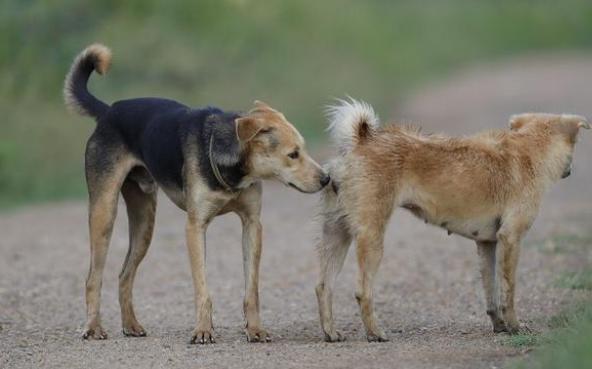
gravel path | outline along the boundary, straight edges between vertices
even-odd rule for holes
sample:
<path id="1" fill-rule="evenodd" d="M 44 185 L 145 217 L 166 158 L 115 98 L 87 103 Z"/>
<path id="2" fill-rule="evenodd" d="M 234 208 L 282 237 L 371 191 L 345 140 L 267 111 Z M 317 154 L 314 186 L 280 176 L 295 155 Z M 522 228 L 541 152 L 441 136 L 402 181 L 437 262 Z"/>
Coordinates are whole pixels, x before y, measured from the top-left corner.
<path id="1" fill-rule="evenodd" d="M 153 245 L 137 275 L 134 300 L 139 320 L 149 332 L 147 338 L 124 338 L 121 332 L 117 294 L 117 276 L 128 246 L 125 210 L 121 207 L 105 271 L 102 302 L 103 324 L 110 336 L 107 341 L 83 341 L 80 337 L 84 316 L 83 292 L 89 254 L 85 203 L 73 202 L 31 207 L 0 215 L 0 368 L 162 368 L 337 368 L 372 367 L 427 368 L 493 368 L 504 364 L 509 358 L 524 354 L 521 350 L 502 344 L 504 336 L 491 334 L 478 276 L 476 251 L 473 243 L 424 224 L 402 211 L 396 213 L 386 239 L 386 251 L 376 284 L 376 313 L 392 341 L 378 344 L 366 343 L 353 292 L 356 268 L 351 254 L 336 288 L 335 305 L 336 322 L 349 341 L 332 345 L 322 342 L 314 291 L 317 269 L 314 246 L 315 225 L 312 220 L 317 196 L 304 195 L 275 184 L 267 184 L 264 191 L 264 248 L 260 286 L 263 322 L 274 338 L 271 344 L 247 344 L 242 332 L 242 303 L 243 287 L 240 245 L 240 222 L 232 214 L 217 219 L 208 231 L 208 281 L 213 300 L 217 344 L 206 346 L 188 345 L 194 319 L 193 292 L 184 239 L 184 215 L 161 196 Z M 592 56 L 562 55 L 542 57 L 532 56 L 499 64 L 480 65 L 420 91 L 391 114 L 421 123 L 428 130 L 456 133 L 473 132 L 489 127 L 503 127 L 510 113 L 528 110 L 570 111 L 592 116 Z M 546 318 L 574 300 L 585 298 L 584 293 L 553 287 L 558 273 L 578 267 L 583 261 L 577 254 L 552 252 L 553 244 L 537 242 L 551 234 L 580 234 L 592 218 L 591 163 L 592 139 L 583 135 L 576 155 L 574 175 L 557 186 L 547 198 L 541 214 L 524 247 L 519 269 L 518 296 L 518 316 L 536 330 L 545 330 Z"/>

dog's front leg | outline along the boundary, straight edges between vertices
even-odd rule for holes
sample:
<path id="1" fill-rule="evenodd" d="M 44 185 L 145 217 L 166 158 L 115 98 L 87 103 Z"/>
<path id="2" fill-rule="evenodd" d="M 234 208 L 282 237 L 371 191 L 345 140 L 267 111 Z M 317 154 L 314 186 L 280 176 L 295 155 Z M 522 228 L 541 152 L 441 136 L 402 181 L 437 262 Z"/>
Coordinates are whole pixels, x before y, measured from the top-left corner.
<path id="1" fill-rule="evenodd" d="M 258 286 L 260 261 L 262 249 L 262 228 L 260 220 L 261 204 L 261 184 L 256 184 L 244 191 L 239 199 L 239 205 L 237 212 L 241 219 L 243 229 L 242 240 L 243 264 L 245 285 L 244 310 L 244 314 L 246 322 L 245 331 L 248 342 L 267 342 L 271 341 L 269 334 L 262 327 L 259 311 L 259 293 Z"/>
<path id="2" fill-rule="evenodd" d="M 271 341 L 269 334 L 262 328 L 259 311 L 259 292 L 258 288 L 259 274 L 259 269 L 262 246 L 261 242 L 262 228 L 259 219 L 247 219 L 243 219 L 243 238 L 242 242 L 243 250 L 243 259 L 245 282 L 244 314 L 246 321 L 245 333 L 249 342 L 267 342 Z"/>
<path id="3" fill-rule="evenodd" d="M 205 259 L 205 235 L 207 226 L 207 222 L 196 214 L 188 212 L 188 218 L 186 228 L 187 245 L 189 253 L 191 269 L 194 286 L 194 296 L 196 309 L 197 325 L 194 331 L 190 342 L 202 344 L 215 342 L 213 335 L 212 314 L 212 304 L 206 282 Z"/>
<path id="4" fill-rule="evenodd" d="M 507 331 L 511 334 L 519 333 L 521 328 L 517 318 L 514 305 L 516 272 L 520 250 L 520 243 L 524 234 L 530 226 L 530 222 L 526 223 L 521 221 L 516 223 L 510 222 L 506 223 L 508 225 L 501 228 L 497 235 L 498 241 L 496 253 L 495 257 L 496 261 L 496 283 L 497 291 L 498 311 L 505 325 Z"/>

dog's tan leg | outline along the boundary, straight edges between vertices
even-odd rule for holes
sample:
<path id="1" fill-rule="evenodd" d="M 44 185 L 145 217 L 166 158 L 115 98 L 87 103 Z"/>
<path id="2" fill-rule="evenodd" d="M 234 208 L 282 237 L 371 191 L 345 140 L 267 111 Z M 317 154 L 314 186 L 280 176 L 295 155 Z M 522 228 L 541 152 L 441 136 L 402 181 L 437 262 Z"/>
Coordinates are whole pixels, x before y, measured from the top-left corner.
<path id="1" fill-rule="evenodd" d="M 356 298 L 359 304 L 362 318 L 367 334 L 367 338 L 369 342 L 381 342 L 388 341 L 387 337 L 378 326 L 374 313 L 373 296 L 373 288 L 374 278 L 378 269 L 383 253 L 383 246 L 384 229 L 372 225 L 366 224 L 360 228 L 356 237 L 357 249 L 357 257 L 359 270 L 358 285 L 356 294 Z"/>
<path id="2" fill-rule="evenodd" d="M 106 339 L 107 335 L 101 326 L 100 315 L 100 300 L 103 271 L 114 222 L 116 217 L 118 196 L 121 186 L 130 166 L 123 164 L 113 165 L 102 173 L 88 164 L 89 160 L 87 154 L 87 179 L 89 190 L 89 220 L 91 255 L 90 265 L 86 285 L 87 320 L 82 338 Z"/>
<path id="3" fill-rule="evenodd" d="M 496 278 L 497 296 L 499 303 L 499 312 L 509 334 L 515 334 L 519 332 L 521 328 L 515 312 L 514 302 L 516 273 L 520 250 L 520 244 L 524 235 L 532 223 L 534 217 L 527 214 L 536 214 L 536 212 L 531 208 L 529 213 L 514 213 L 507 216 L 502 220 L 503 224 L 497 234 L 498 243 L 496 253 Z"/>
<path id="4" fill-rule="evenodd" d="M 318 244 L 318 248 L 320 263 L 320 276 L 319 281 L 316 287 L 321 326 L 324 334 L 325 341 L 330 342 L 336 342 L 343 341 L 345 338 L 335 329 L 333 316 L 332 303 L 333 287 L 337 277 L 342 268 L 347 252 L 352 241 L 352 238 L 343 217 L 336 219 L 331 218 L 331 214 L 326 214 L 324 220 L 322 237 Z"/>
<path id="5" fill-rule="evenodd" d="M 484 242 L 476 241 L 479 259 L 480 269 L 485 296 L 487 313 L 491 320 L 493 325 L 494 332 L 498 332 L 505 331 L 506 328 L 498 310 L 498 305 L 495 298 L 495 282 L 496 242 Z"/>
<path id="6" fill-rule="evenodd" d="M 187 246 L 188 248 L 192 275 L 194 286 L 194 293 L 196 309 L 197 325 L 192 335 L 191 343 L 197 343 L 202 344 L 215 342 L 213 335 L 212 312 L 212 303 L 206 281 L 205 258 L 205 237 L 208 221 L 205 217 L 199 215 L 193 210 L 188 210 L 188 219 L 186 227 Z M 208 204 L 199 204 L 206 207 Z"/>
<path id="7" fill-rule="evenodd" d="M 496 276 L 498 291 L 499 307 L 499 311 L 506 327 L 506 329 L 511 335 L 519 332 L 520 326 L 515 313 L 514 301 L 516 270 L 520 249 L 520 237 L 514 232 L 500 232 L 498 235 L 498 246 L 496 252 Z"/>
<path id="8" fill-rule="evenodd" d="M 243 229 L 242 240 L 243 263 L 245 286 L 245 295 L 243 307 L 246 322 L 245 331 L 248 342 L 267 342 L 271 341 L 269 334 L 262 327 L 259 310 L 259 293 L 258 286 L 260 261 L 262 249 L 262 227 L 260 222 L 261 202 L 261 184 L 256 184 L 248 189 L 245 189 L 238 200 L 239 204 L 237 212 L 241 219 Z"/>
<path id="9" fill-rule="evenodd" d="M 157 198 L 156 193 L 144 193 L 136 182 L 126 180 L 122 187 L 122 194 L 127 207 L 129 226 L 129 249 L 119 277 L 119 300 L 121 309 L 122 325 L 124 335 L 137 337 L 146 335 L 146 332 L 137 320 L 134 312 L 132 300 L 132 292 L 135 275 L 138 267 L 146 254 L 151 242 L 153 232 Z"/>

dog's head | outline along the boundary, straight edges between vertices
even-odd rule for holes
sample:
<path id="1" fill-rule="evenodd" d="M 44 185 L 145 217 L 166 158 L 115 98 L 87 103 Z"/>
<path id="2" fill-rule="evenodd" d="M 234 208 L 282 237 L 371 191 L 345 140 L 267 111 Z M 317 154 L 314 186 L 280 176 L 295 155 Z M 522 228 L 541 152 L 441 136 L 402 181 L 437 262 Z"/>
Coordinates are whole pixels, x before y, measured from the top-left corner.
<path id="1" fill-rule="evenodd" d="M 259 101 L 255 101 L 255 107 L 245 115 L 236 119 L 236 132 L 239 143 L 245 155 L 249 175 L 260 179 L 274 178 L 302 192 L 313 193 L 322 189 L 330 180 L 329 176 L 309 155 L 305 149 L 305 144 L 301 135 L 282 113 Z"/>
<path id="2" fill-rule="evenodd" d="M 552 169 L 553 177 L 562 178 L 566 178 L 571 174 L 573 153 L 578 134 L 581 128 L 587 129 L 591 128 L 587 119 L 583 116 L 571 114 L 526 113 L 512 116 L 509 123 L 511 131 L 518 131 L 531 132 L 546 136 L 550 138 L 549 156 L 547 159 Z"/>

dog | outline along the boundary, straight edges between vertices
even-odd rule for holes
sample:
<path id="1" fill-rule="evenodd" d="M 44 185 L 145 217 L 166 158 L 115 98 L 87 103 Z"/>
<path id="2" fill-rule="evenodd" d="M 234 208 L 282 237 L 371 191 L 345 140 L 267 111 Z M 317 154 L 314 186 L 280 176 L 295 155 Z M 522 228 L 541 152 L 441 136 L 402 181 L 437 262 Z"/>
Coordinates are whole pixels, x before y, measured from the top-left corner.
<path id="1" fill-rule="evenodd" d="M 206 282 L 205 265 L 205 233 L 210 221 L 218 215 L 234 212 L 241 218 L 243 230 L 243 256 L 245 283 L 244 313 L 246 321 L 245 332 L 249 342 L 265 342 L 271 339 L 262 327 L 259 314 L 258 279 L 261 250 L 261 179 L 275 179 L 306 194 L 320 191 L 330 180 L 324 170 L 306 153 L 304 139 L 283 114 L 262 102 L 256 101 L 254 108 L 245 114 L 223 111 L 214 107 L 193 109 L 175 101 L 159 98 L 140 98 L 117 101 L 110 106 L 96 98 L 86 89 L 91 72 L 106 73 L 111 61 L 111 51 L 103 45 L 95 44 L 88 47 L 77 56 L 65 80 L 64 94 L 66 105 L 72 110 L 96 119 L 97 125 L 86 146 L 85 168 L 89 197 L 89 215 L 91 259 L 86 288 L 87 320 L 83 338 L 106 339 L 107 335 L 101 325 L 99 309 L 103 269 L 121 192 L 127 208 L 130 238 L 129 249 L 119 277 L 119 298 L 124 336 L 145 336 L 146 332 L 136 319 L 132 302 L 132 289 L 136 270 L 147 252 L 152 237 L 157 199 L 157 189 L 161 188 L 170 200 L 187 213 L 186 236 L 194 288 L 197 323 L 190 343 L 213 343 L 212 304 Z"/>
<path id="2" fill-rule="evenodd" d="M 382 257 L 385 228 L 395 207 L 405 208 L 426 222 L 475 241 L 477 245 L 487 310 L 495 332 L 517 333 L 521 329 L 514 307 L 515 275 L 521 241 L 536 217 L 543 194 L 551 184 L 570 175 L 573 151 L 580 128 L 591 129 L 588 121 L 582 116 L 567 114 L 562 115 L 534 113 L 511 116 L 509 130 L 490 132 L 462 138 L 452 138 L 435 135 L 425 135 L 413 127 L 394 125 L 380 126 L 378 118 L 369 104 L 353 100 L 340 102 L 329 108 L 330 134 L 337 147 L 338 155 L 327 166 L 332 183 L 322 191 L 322 210 L 320 216 L 322 232 L 318 246 L 320 265 L 320 278 L 316 288 L 322 329 L 326 342 L 341 341 L 344 337 L 335 329 L 332 310 L 332 290 L 351 242 L 356 241 L 359 272 L 356 295 L 368 341 L 387 341 L 376 320 L 373 305 L 373 282 Z"/>

